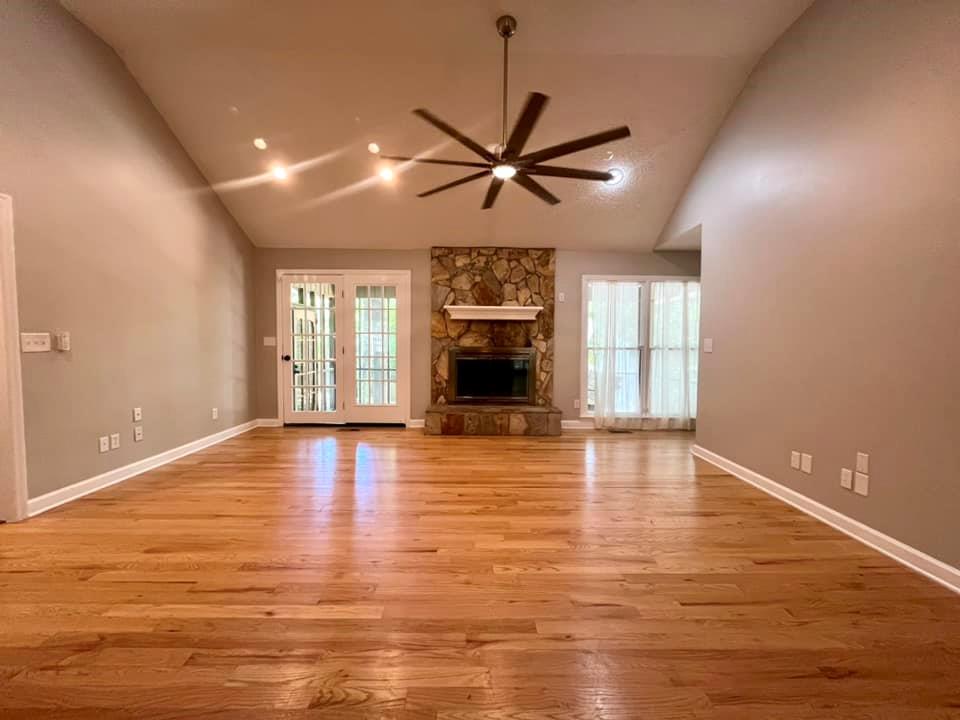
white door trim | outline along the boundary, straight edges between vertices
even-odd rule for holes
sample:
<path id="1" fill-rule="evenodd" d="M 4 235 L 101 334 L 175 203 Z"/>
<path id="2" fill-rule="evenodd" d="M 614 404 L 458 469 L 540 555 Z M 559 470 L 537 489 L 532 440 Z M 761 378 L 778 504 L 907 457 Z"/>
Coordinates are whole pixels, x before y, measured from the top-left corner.
<path id="1" fill-rule="evenodd" d="M 285 319 L 284 314 L 283 281 L 286 276 L 295 275 L 343 275 L 345 282 L 348 276 L 360 276 L 396 278 L 402 281 L 407 289 L 407 307 L 399 310 L 406 318 L 406 333 L 398 337 L 398 354 L 407 369 L 407 382 L 398 384 L 398 403 L 402 406 L 405 425 L 410 425 L 411 390 L 412 376 L 412 358 L 410 336 L 412 318 L 410 308 L 412 301 L 411 287 L 412 271 L 400 269 L 325 269 L 303 268 L 280 268 L 275 271 L 276 312 L 275 317 L 275 334 L 277 342 L 274 360 L 275 365 L 277 394 L 277 413 L 282 422 L 284 415 L 284 394 L 283 390 L 284 376 L 283 364 L 280 358 L 282 354 L 282 336 Z"/>
<path id="2" fill-rule="evenodd" d="M 0 519 L 13 522 L 27 517 L 27 485 L 26 452 L 23 409 L 21 363 L 19 341 L 19 325 L 14 244 L 13 209 L 12 198 L 0 194 L 0 399 L 0 460 Z"/>

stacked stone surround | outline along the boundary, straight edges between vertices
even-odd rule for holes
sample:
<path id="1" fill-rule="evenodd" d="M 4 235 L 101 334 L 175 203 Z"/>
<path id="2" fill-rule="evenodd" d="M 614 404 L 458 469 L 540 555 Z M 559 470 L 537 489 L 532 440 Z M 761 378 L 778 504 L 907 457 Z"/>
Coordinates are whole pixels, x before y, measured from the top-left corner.
<path id="1" fill-rule="evenodd" d="M 538 406 L 551 407 L 553 396 L 554 329 L 556 256 L 554 249 L 530 249 L 485 247 L 469 248 L 434 247 L 431 251 L 431 275 L 432 281 L 431 350 L 432 401 L 436 405 L 446 404 L 448 397 L 448 352 L 451 347 L 534 347 L 537 355 L 536 402 Z M 462 305 L 539 306 L 544 308 L 533 321 L 454 321 L 442 308 L 453 304 Z"/>

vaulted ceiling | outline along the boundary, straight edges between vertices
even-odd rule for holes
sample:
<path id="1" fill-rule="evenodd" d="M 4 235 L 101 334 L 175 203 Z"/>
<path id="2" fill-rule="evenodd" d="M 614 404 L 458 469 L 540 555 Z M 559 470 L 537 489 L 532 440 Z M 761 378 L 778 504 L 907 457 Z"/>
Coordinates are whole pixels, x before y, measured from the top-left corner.
<path id="1" fill-rule="evenodd" d="M 513 0 L 509 3 L 478 0 L 342 0 L 62 0 L 65 6 L 116 50 L 252 241 L 259 246 L 393 248 L 487 244 L 640 251 L 652 249 L 724 116 L 759 57 L 806 8 L 812 0 Z M 480 210 L 486 182 L 473 183 L 421 200 L 415 194 L 468 173 L 456 168 L 399 165 L 394 182 L 383 182 L 376 173 L 385 163 L 366 149 L 374 141 L 387 153 L 471 159 L 470 153 L 409 112 L 424 106 L 485 145 L 498 142 L 501 46 L 493 21 L 506 11 L 518 18 L 520 30 L 511 42 L 511 124 L 528 91 L 541 91 L 552 98 L 527 147 L 531 150 L 627 123 L 632 138 L 564 158 L 563 165 L 599 169 L 621 168 L 626 177 L 618 185 L 547 178 L 542 182 L 564 201 L 553 208 L 517 187 L 506 186 L 493 210 Z M 275 163 L 290 168 L 290 178 L 279 183 L 268 172 Z M 257 136 L 268 140 L 267 151 L 252 146 Z"/>

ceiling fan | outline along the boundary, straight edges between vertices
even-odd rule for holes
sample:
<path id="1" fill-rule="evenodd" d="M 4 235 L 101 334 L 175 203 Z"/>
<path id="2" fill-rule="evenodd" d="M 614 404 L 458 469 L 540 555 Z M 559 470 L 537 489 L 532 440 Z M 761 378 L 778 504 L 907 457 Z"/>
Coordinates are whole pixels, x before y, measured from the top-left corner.
<path id="1" fill-rule="evenodd" d="M 629 127 L 623 126 L 524 154 L 523 150 L 549 99 L 546 95 L 534 92 L 529 94 L 524 107 L 508 138 L 507 124 L 508 73 L 509 67 L 508 42 L 516 32 L 517 22 L 512 16 L 504 15 L 497 19 L 496 28 L 503 41 L 503 87 L 501 143 L 492 151 L 457 130 L 427 110 L 420 107 L 413 112 L 478 155 L 483 162 L 382 155 L 383 159 L 474 168 L 479 168 L 474 173 L 419 194 L 418 197 L 424 197 L 493 175 L 481 208 L 488 209 L 492 207 L 505 181 L 511 180 L 553 206 L 561 201 L 532 176 L 544 176 L 608 182 L 616 178 L 611 172 L 545 165 L 540 163 L 630 136 Z"/>

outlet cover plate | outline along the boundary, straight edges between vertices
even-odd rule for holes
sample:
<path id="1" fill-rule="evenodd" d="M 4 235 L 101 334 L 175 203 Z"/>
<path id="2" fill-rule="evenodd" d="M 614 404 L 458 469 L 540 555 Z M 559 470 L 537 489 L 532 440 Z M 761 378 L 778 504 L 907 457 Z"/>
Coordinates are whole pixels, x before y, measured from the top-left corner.
<path id="1" fill-rule="evenodd" d="M 867 496 L 869 492 L 869 476 L 863 473 L 857 472 L 854 476 L 854 492 L 863 496 Z"/>

